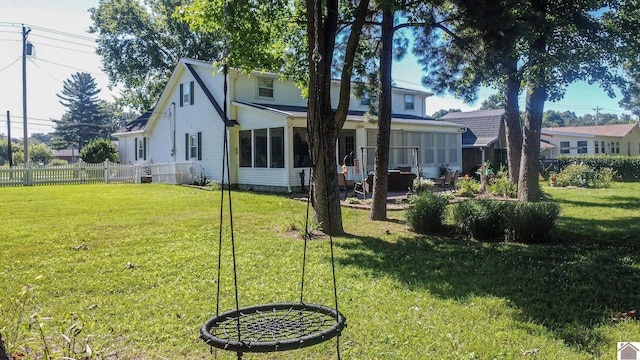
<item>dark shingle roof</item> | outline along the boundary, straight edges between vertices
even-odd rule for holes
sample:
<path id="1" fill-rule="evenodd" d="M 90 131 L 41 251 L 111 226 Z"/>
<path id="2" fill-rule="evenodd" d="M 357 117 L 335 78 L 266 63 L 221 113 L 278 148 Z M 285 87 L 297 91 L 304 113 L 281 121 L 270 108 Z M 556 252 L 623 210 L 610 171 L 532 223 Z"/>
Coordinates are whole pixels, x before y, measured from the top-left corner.
<path id="1" fill-rule="evenodd" d="M 462 125 L 468 128 L 462 137 L 462 147 L 485 147 L 498 140 L 504 111 L 502 108 L 495 110 L 482 110 L 466 112 L 455 112 L 449 113 L 439 119 L 445 121 Z"/>
<path id="2" fill-rule="evenodd" d="M 123 134 L 127 133 L 143 131 L 145 128 L 150 117 L 153 112 L 153 108 L 134 120 L 128 123 L 116 131 L 114 134 Z"/>

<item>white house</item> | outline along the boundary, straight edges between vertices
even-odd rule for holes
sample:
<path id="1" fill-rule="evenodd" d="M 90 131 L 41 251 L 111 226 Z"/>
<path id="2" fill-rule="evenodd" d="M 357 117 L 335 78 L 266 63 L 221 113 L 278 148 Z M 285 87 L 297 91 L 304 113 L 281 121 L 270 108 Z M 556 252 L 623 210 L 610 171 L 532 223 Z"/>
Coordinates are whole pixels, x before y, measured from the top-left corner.
<path id="1" fill-rule="evenodd" d="M 541 132 L 541 139 L 553 145 L 542 152 L 541 155 L 547 158 L 555 158 L 560 155 L 619 155 L 636 156 L 640 154 L 640 129 L 637 123 L 624 124 L 585 126 L 563 127 L 543 128 Z"/>
<path id="2" fill-rule="evenodd" d="M 256 72 L 249 75 L 233 70 L 229 70 L 227 96 L 228 121 L 224 121 L 224 77 L 222 72 L 215 72 L 211 63 L 182 58 L 177 65 L 154 109 L 113 134 L 119 139 L 120 160 L 124 163 L 154 163 L 193 162 L 196 172 L 202 171 L 208 178 L 221 181 L 224 133 L 226 128 L 230 152 L 230 170 L 231 184 L 242 189 L 289 192 L 300 188 L 302 170 L 307 177 L 309 163 L 306 136 L 307 101 L 292 81 L 282 80 L 279 74 Z M 392 94 L 393 119 L 392 123 L 390 168 L 411 167 L 414 172 L 418 169 L 427 176 L 436 176 L 440 165 L 444 163 L 459 169 L 462 163 L 462 137 L 465 127 L 451 122 L 432 120 L 426 116 L 425 100 L 431 93 L 395 87 Z M 336 164 L 342 163 L 342 158 L 353 151 L 364 173 L 373 169 L 377 124 L 366 119 L 369 99 L 352 96 L 347 119 L 338 140 Z M 333 88 L 334 107 L 337 103 L 339 85 L 336 81 Z"/>

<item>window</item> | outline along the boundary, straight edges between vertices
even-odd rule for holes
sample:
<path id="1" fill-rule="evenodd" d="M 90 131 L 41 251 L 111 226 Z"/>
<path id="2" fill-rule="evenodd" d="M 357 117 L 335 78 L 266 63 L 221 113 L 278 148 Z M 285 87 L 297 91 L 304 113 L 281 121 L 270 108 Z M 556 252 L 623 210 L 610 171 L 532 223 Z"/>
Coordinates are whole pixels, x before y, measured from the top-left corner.
<path id="1" fill-rule="evenodd" d="M 371 103 L 370 95 L 368 91 L 364 91 L 361 98 L 360 99 L 360 105 L 363 106 L 369 106 Z"/>
<path id="2" fill-rule="evenodd" d="M 197 134 L 188 134 L 190 133 L 185 134 L 185 160 L 189 160 L 193 158 L 197 158 L 197 160 L 202 160 L 202 133 L 198 132 Z"/>
<path id="3" fill-rule="evenodd" d="M 135 156 L 135 160 L 146 160 L 146 152 L 147 144 L 146 146 L 147 138 L 143 137 L 142 139 L 135 138 L 134 143 L 135 141 L 135 152 L 134 150 Z"/>
<path id="4" fill-rule="evenodd" d="M 309 167 L 310 165 L 309 148 L 307 140 L 307 132 L 306 128 L 293 128 L 293 143 L 294 165 L 295 168 L 304 167 Z"/>
<path id="5" fill-rule="evenodd" d="M 604 154 L 605 154 L 605 142 L 603 141 L 601 141 L 601 153 Z"/>
<path id="6" fill-rule="evenodd" d="M 252 167 L 252 137 L 251 130 L 244 130 L 239 132 L 239 143 L 240 147 L 239 152 L 239 167 Z"/>
<path id="7" fill-rule="evenodd" d="M 285 164 L 284 147 L 285 142 L 284 137 L 284 127 L 266 129 L 244 130 L 239 132 L 239 141 L 240 145 L 239 152 L 239 167 L 269 168 L 284 168 Z M 296 142 L 294 134 L 294 144 Z"/>
<path id="8" fill-rule="evenodd" d="M 274 80 L 269 78 L 259 78 L 257 79 L 258 87 L 258 97 L 261 98 L 268 98 L 273 99 L 274 95 Z"/>
<path id="9" fill-rule="evenodd" d="M 415 106 L 414 101 L 415 103 L 415 100 L 414 95 L 406 94 L 405 93 L 404 98 L 405 110 L 414 110 Z"/>
<path id="10" fill-rule="evenodd" d="M 594 144 L 594 146 L 595 154 L 599 154 L 600 147 L 599 146 L 599 141 L 596 140 Z"/>
<path id="11" fill-rule="evenodd" d="M 194 103 L 194 81 L 190 81 L 192 82 L 181 84 L 180 85 L 180 105 L 181 107 L 185 105 L 193 105 Z"/>
<path id="12" fill-rule="evenodd" d="M 587 152 L 587 141 L 577 141 L 577 150 L 578 154 L 586 154 Z"/>
<path id="13" fill-rule="evenodd" d="M 570 154 L 570 142 L 568 141 L 561 141 L 560 144 L 560 154 Z"/>
<path id="14" fill-rule="evenodd" d="M 616 142 L 615 143 L 615 152 L 616 154 L 620 154 L 620 142 L 618 141 Z"/>

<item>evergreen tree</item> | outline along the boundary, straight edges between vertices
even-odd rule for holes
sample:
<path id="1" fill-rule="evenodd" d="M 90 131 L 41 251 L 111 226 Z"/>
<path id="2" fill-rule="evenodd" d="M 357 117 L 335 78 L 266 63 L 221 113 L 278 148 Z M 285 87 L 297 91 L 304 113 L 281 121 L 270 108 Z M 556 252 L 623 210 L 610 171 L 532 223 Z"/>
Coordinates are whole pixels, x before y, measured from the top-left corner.
<path id="1" fill-rule="evenodd" d="M 103 131 L 106 125 L 105 123 L 106 117 L 101 102 L 97 96 L 100 92 L 93 77 L 87 73 L 75 73 L 68 79 L 64 81 L 63 88 L 61 94 L 57 94 L 61 104 L 68 109 L 59 120 L 53 120 L 55 127 L 53 137 L 57 139 L 54 143 L 60 141 L 68 145 L 73 145 L 80 149 L 91 140 L 101 137 Z"/>

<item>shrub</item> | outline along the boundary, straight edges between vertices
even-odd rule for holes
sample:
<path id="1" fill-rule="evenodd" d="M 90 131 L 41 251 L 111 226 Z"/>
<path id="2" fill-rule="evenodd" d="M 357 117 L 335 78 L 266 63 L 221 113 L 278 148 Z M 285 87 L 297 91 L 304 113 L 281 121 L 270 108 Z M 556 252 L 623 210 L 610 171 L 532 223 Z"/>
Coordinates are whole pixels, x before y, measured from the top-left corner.
<path id="1" fill-rule="evenodd" d="M 615 173 L 611 168 L 603 168 L 595 170 L 583 163 L 572 164 L 565 167 L 557 176 L 557 186 L 573 186 L 586 187 L 601 188 L 610 187 L 614 177 Z"/>
<path id="2" fill-rule="evenodd" d="M 460 233 L 464 235 L 469 236 L 479 241 L 500 241 L 504 239 L 505 231 L 504 213 L 506 207 L 510 206 L 511 202 L 496 201 L 488 200 L 467 200 L 455 204 L 452 208 L 451 214 L 452 220 L 456 225 Z"/>
<path id="3" fill-rule="evenodd" d="M 459 188 L 458 196 L 465 197 L 474 197 L 474 193 L 475 194 L 479 193 L 480 189 L 480 184 L 477 180 L 470 178 L 462 178 L 457 184 Z"/>
<path id="4" fill-rule="evenodd" d="M 425 178 L 419 177 L 417 177 L 413 182 L 413 189 L 418 193 L 424 192 L 425 191 L 429 191 L 435 186 L 435 182 L 433 180 Z"/>
<path id="5" fill-rule="evenodd" d="M 496 176 L 491 182 L 488 189 L 491 194 L 498 195 L 513 198 L 517 197 L 517 184 L 511 184 L 509 180 L 508 176 Z"/>
<path id="6" fill-rule="evenodd" d="M 506 216 L 507 240 L 525 243 L 541 243 L 548 242 L 551 238 L 552 231 L 555 226 L 555 222 L 560 212 L 560 207 L 556 202 L 545 202 L 513 203 L 511 207 L 510 211 L 504 213 Z"/>
<path id="7" fill-rule="evenodd" d="M 407 222 L 411 228 L 420 233 L 424 233 L 436 231 L 442 229 L 445 210 L 448 203 L 448 198 L 428 192 L 426 192 L 419 195 L 410 197 L 410 205 L 405 211 Z"/>
<path id="8" fill-rule="evenodd" d="M 597 156 L 562 156 L 558 157 L 558 165 L 560 169 L 563 169 L 574 163 L 583 163 L 598 172 L 606 168 L 611 168 L 616 180 L 627 181 L 640 181 L 640 156 L 599 155 Z"/>
<path id="9" fill-rule="evenodd" d="M 99 163 L 103 162 L 107 159 L 113 162 L 118 161 L 118 154 L 117 150 L 111 141 L 107 139 L 94 139 L 85 146 L 80 153 L 80 156 L 83 161 L 89 163 Z"/>
<path id="10" fill-rule="evenodd" d="M 53 166 L 57 166 L 68 165 L 68 161 L 63 159 L 54 159 L 51 161 L 51 165 Z"/>

